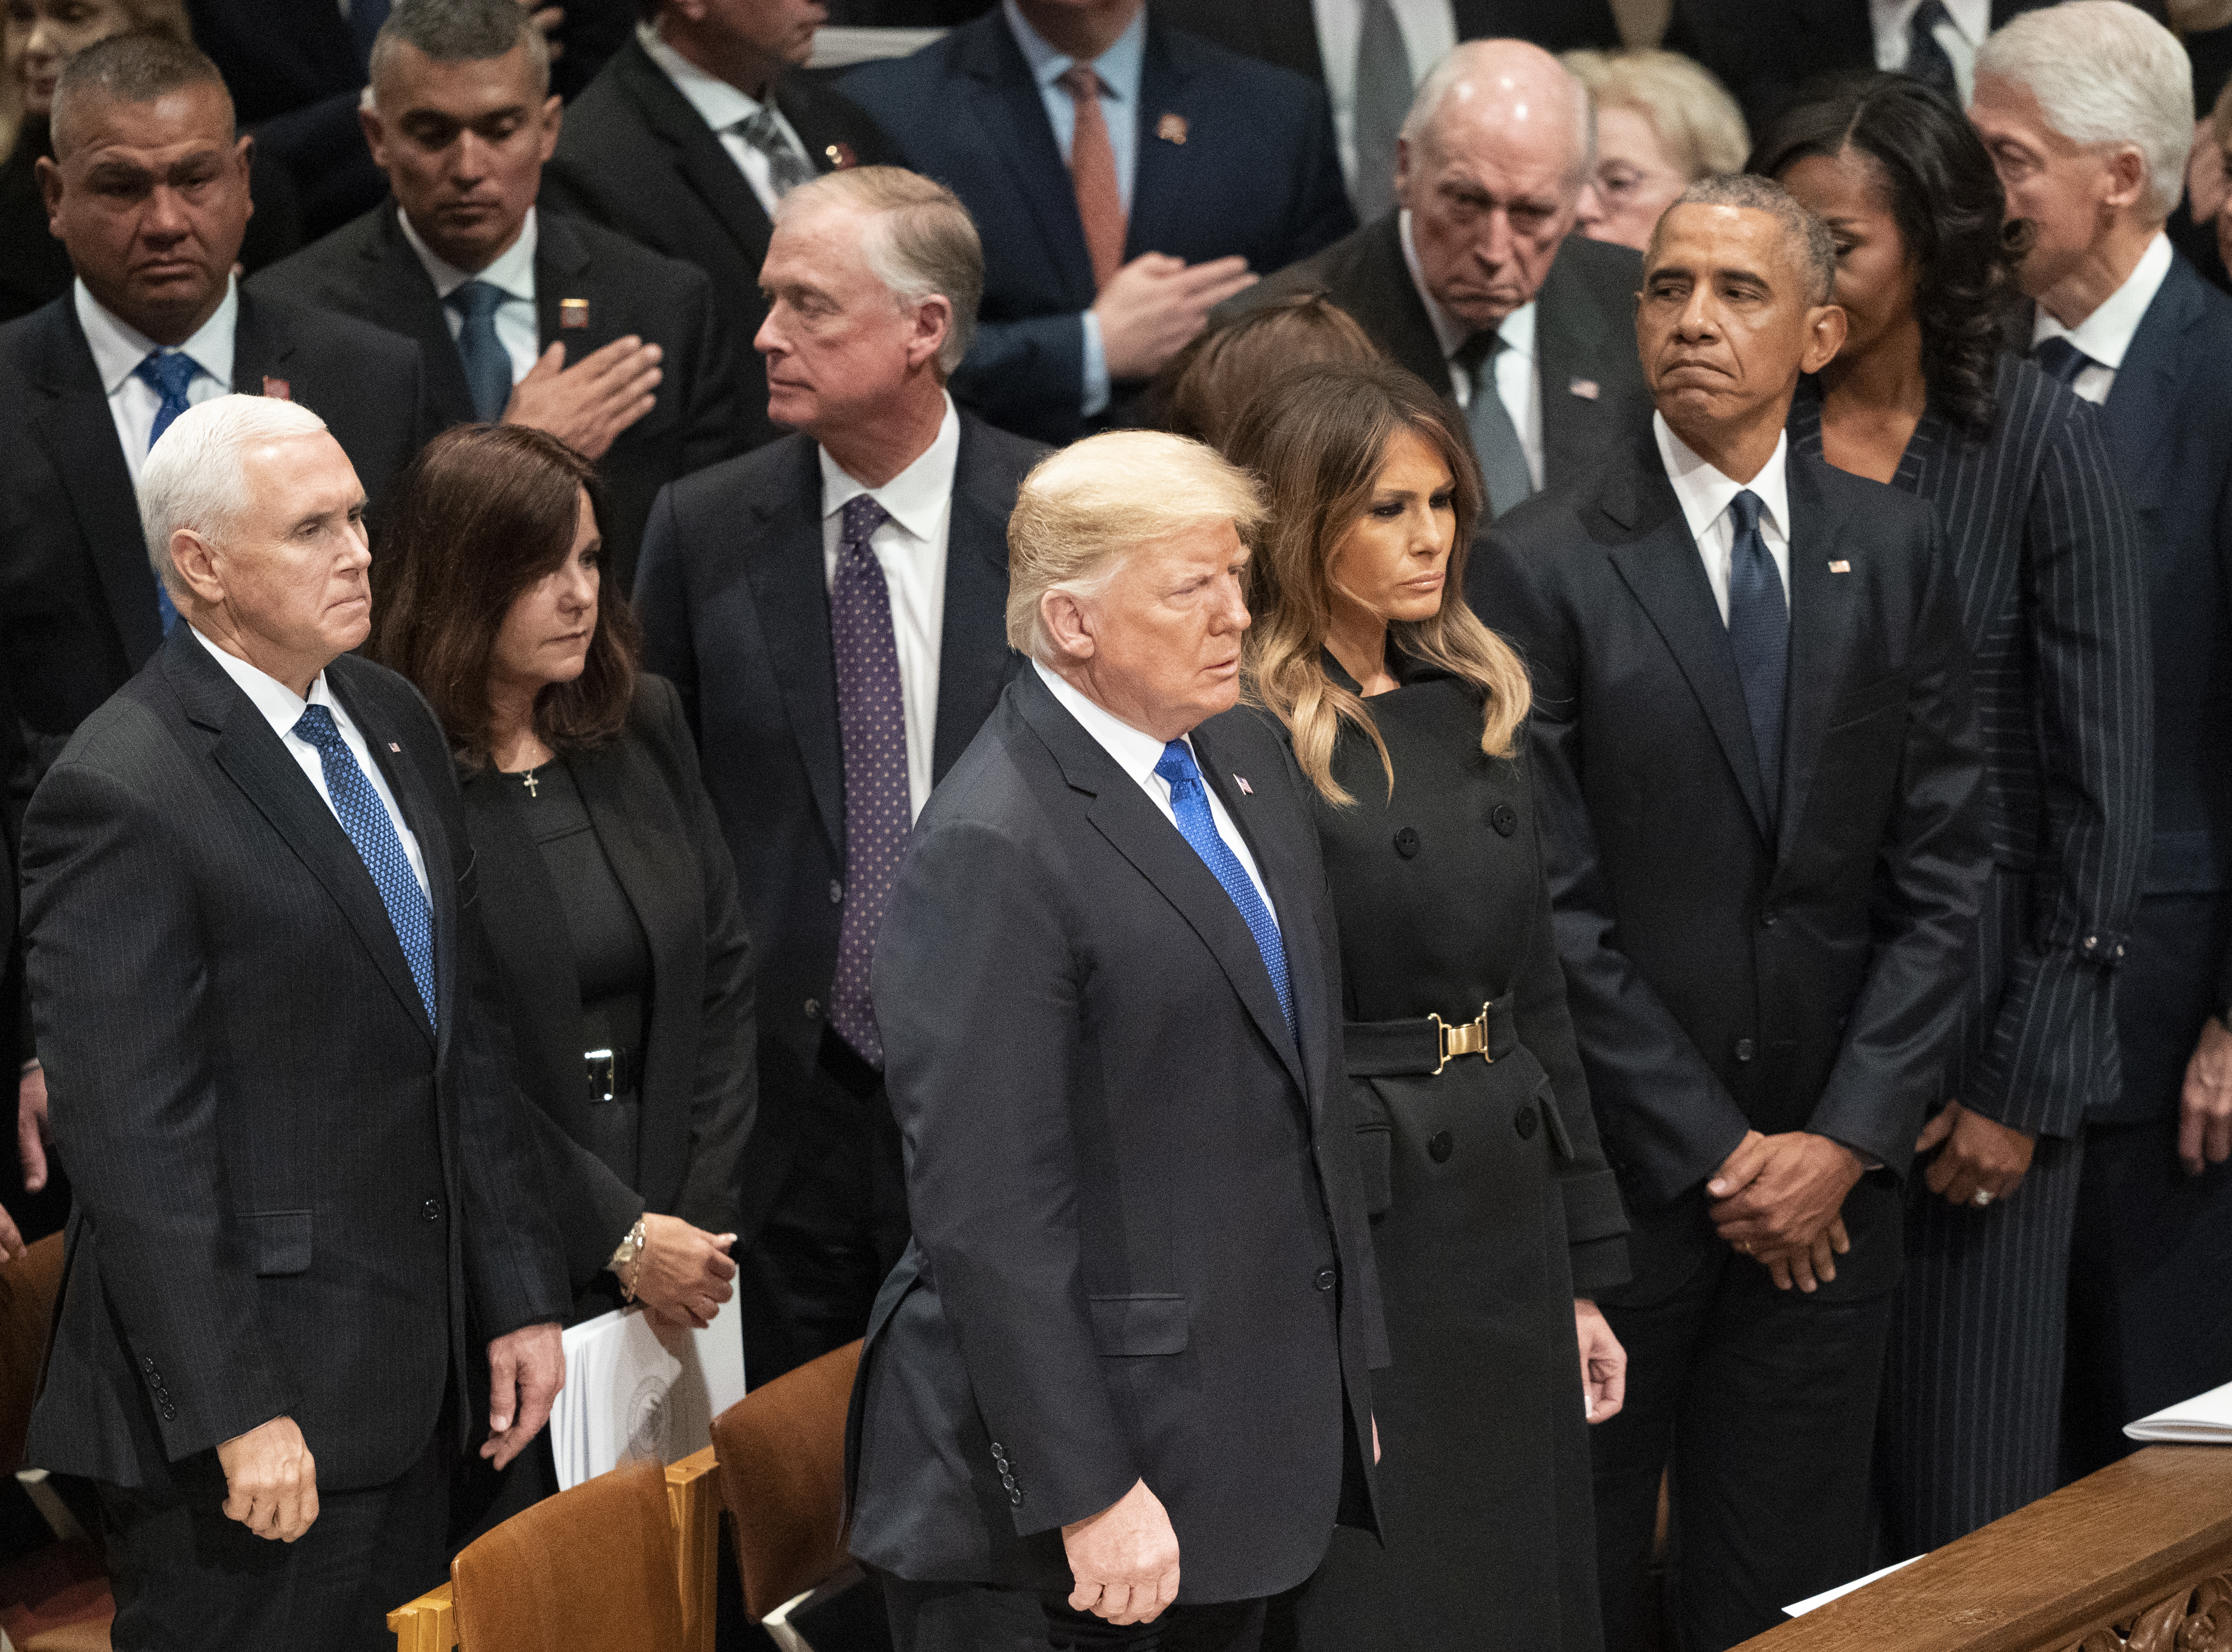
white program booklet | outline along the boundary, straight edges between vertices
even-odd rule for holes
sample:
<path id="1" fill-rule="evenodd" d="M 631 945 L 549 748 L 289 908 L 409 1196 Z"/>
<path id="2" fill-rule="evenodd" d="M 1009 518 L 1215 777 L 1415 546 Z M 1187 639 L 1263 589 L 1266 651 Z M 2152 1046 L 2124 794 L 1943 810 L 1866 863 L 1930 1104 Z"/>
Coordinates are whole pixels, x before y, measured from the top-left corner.
<path id="1" fill-rule="evenodd" d="M 2124 1431 L 2128 1437 L 2139 1441 L 2205 1444 L 2232 1444 L 2232 1383 L 2229 1383 L 2126 1425 Z"/>
<path id="2" fill-rule="evenodd" d="M 1794 1619 L 1912 1565 L 1924 1557 L 1917 1556 L 1882 1569 L 1860 1578 L 1783 1608 L 1787 1616 Z"/>
<path id="3" fill-rule="evenodd" d="M 567 1381 L 554 1407 L 549 1425 L 560 1487 L 564 1490 L 639 1457 L 672 1463 L 709 1446 L 710 1420 L 744 1396 L 745 1380 L 738 1313 L 732 1300 L 704 1331 L 656 1325 L 636 1306 L 600 1315 L 562 1332 Z"/>

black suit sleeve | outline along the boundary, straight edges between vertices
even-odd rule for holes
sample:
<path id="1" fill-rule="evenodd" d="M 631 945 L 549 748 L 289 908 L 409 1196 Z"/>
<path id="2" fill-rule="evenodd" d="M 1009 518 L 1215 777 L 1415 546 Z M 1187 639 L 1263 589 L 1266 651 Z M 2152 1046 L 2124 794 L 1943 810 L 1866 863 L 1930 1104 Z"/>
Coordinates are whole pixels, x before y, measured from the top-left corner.
<path id="1" fill-rule="evenodd" d="M 1321 87 L 1311 86 L 1307 141 L 1294 159 L 1294 172 L 1306 181 L 1296 198 L 1296 210 L 1288 227 L 1286 249 L 1271 269 L 1255 272 L 1262 276 L 1318 253 L 1358 227 L 1342 173 L 1329 102 Z"/>
<path id="2" fill-rule="evenodd" d="M 677 317 L 671 354 L 689 365 L 691 375 L 680 439 L 680 468 L 676 475 L 687 475 L 728 457 L 736 450 L 739 344 L 713 298 L 710 282 L 702 271 L 690 266 L 686 302 Z"/>
<path id="3" fill-rule="evenodd" d="M 1016 321 L 980 323 L 967 355 L 953 374 L 951 387 L 955 398 L 989 423 L 1009 430 L 1083 429 L 1085 323 L 1081 312 L 1037 316 Z"/>
<path id="4" fill-rule="evenodd" d="M 642 667 L 666 680 L 675 690 L 683 715 L 694 739 L 702 734 L 698 705 L 698 682 L 689 608 L 686 554 L 677 519 L 673 488 L 670 485 L 659 492 L 646 523 L 632 599 L 642 632 Z"/>

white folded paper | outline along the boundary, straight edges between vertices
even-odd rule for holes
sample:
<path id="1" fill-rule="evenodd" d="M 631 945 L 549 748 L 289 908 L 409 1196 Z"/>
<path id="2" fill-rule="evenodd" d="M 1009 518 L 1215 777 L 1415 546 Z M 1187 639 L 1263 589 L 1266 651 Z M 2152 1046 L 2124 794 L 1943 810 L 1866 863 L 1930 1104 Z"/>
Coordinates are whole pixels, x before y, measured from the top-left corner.
<path id="1" fill-rule="evenodd" d="M 1924 1557 L 1917 1556 L 1886 1567 L 1856 1580 L 1837 1587 L 1782 1609 L 1788 1616 L 1796 1618 L 1901 1570 Z"/>
<path id="2" fill-rule="evenodd" d="M 2206 1444 L 2232 1444 L 2232 1383 L 2229 1383 L 2126 1425 L 2124 1431 L 2128 1437 L 2141 1441 Z"/>
<path id="3" fill-rule="evenodd" d="M 708 1446 L 710 1420 L 744 1395 L 745 1381 L 740 1327 L 732 1305 L 726 1305 L 705 1331 L 655 1325 L 638 1306 L 618 1310 L 584 1322 L 562 1332 L 567 1381 L 553 1409 L 549 1425 L 560 1487 L 563 1490 L 611 1470 L 625 1461 L 647 1457 L 671 1464 Z"/>

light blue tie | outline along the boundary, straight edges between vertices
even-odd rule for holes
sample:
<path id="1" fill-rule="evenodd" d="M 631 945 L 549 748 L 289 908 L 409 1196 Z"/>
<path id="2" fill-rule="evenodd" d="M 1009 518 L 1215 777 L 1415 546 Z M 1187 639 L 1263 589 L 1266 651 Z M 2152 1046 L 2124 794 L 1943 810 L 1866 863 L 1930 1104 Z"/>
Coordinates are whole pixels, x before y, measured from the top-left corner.
<path id="1" fill-rule="evenodd" d="M 498 422 L 503 417 L 513 385 L 510 357 L 496 333 L 494 321 L 496 311 L 508 297 L 504 290 L 487 282 L 474 280 L 464 283 L 448 294 L 444 302 L 460 315 L 462 325 L 457 341 L 477 419 L 485 423 Z"/>
<path id="2" fill-rule="evenodd" d="M 430 909 L 390 815 L 341 734 L 329 709 L 320 704 L 307 705 L 291 732 L 319 752 L 328 793 L 338 818 L 374 881 L 425 1009 L 430 1027 L 437 1025 Z"/>
<path id="3" fill-rule="evenodd" d="M 1231 898 L 1256 941 L 1291 1033 L 1295 1032 L 1295 1016 L 1281 935 L 1272 913 L 1230 845 L 1217 831 L 1204 787 L 1191 750 L 1182 739 L 1168 742 L 1154 772 L 1171 785 L 1172 810 L 1179 830 Z"/>
<path id="4" fill-rule="evenodd" d="M 135 375 L 155 390 L 161 399 L 149 437 L 150 451 L 179 416 L 189 409 L 188 390 L 200 370 L 196 361 L 181 352 L 152 351 L 134 370 Z M 164 635 L 169 635 L 178 618 L 173 601 L 160 579 L 156 581 L 159 619 Z"/>
<path id="5" fill-rule="evenodd" d="M 1768 812 L 1771 820 L 1778 811 L 1789 638 L 1789 615 L 1781 574 L 1758 528 L 1764 502 L 1749 489 L 1736 494 L 1729 507 L 1734 529 L 1729 590 L 1728 634 L 1753 731 Z"/>

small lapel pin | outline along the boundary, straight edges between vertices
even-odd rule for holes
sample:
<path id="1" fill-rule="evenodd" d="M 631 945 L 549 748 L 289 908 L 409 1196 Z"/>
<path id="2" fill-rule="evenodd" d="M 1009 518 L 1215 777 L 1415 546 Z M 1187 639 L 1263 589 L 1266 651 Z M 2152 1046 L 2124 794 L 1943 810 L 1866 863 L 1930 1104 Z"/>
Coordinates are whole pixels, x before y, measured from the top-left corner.
<path id="1" fill-rule="evenodd" d="M 584 298 L 568 298 L 561 300 L 559 325 L 561 330 L 587 330 L 590 324 L 590 312 L 589 301 Z"/>
<path id="2" fill-rule="evenodd" d="M 1253 795 L 1253 789 L 1248 779 L 1235 773 L 1233 777 L 1239 789 L 1243 794 Z"/>
<path id="3" fill-rule="evenodd" d="M 263 377 L 263 395 L 267 398 L 282 400 L 291 400 L 291 386 L 287 379 L 267 376 Z"/>
<path id="4" fill-rule="evenodd" d="M 1598 400 L 1600 396 L 1600 387 L 1597 380 L 1575 377 L 1569 381 L 1569 392 L 1572 395 L 1593 401 Z"/>
<path id="5" fill-rule="evenodd" d="M 1836 574 L 1848 574 L 1851 571 L 1851 564 L 1847 560 L 1832 560 L 1828 564 L 1828 572 Z"/>
<path id="6" fill-rule="evenodd" d="M 1165 112 L 1159 116 L 1155 134 L 1162 140 L 1182 146 L 1187 142 L 1189 127 L 1187 120 L 1184 115 L 1172 112 Z"/>
<path id="7" fill-rule="evenodd" d="M 834 170 L 844 170 L 857 166 L 859 163 L 856 152 L 849 144 L 841 141 L 827 146 L 823 153 Z"/>
<path id="8" fill-rule="evenodd" d="M 399 755 L 401 748 L 399 743 L 391 742 L 388 745 L 388 748 L 392 754 Z"/>

